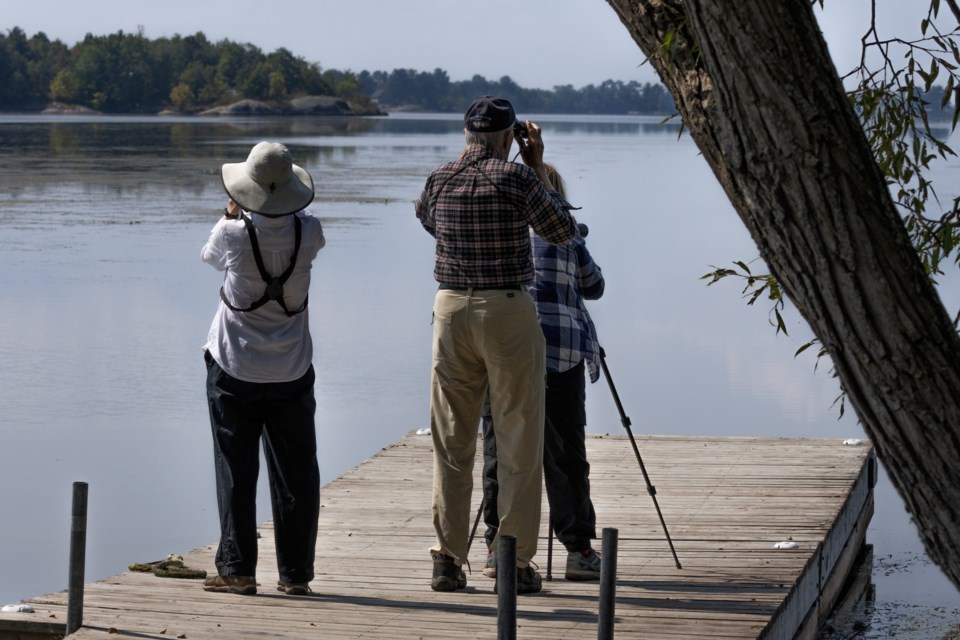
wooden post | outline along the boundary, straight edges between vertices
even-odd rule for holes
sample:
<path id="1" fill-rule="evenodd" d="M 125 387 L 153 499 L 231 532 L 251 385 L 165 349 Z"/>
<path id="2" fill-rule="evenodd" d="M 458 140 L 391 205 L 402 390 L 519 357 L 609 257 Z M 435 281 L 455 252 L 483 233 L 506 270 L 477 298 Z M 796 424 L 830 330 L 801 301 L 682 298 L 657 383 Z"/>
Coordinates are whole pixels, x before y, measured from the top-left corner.
<path id="1" fill-rule="evenodd" d="M 86 531 L 87 519 L 87 506 L 88 484 L 83 482 L 74 482 L 73 487 L 72 514 L 70 550 L 66 634 L 70 635 L 81 627 L 83 622 L 83 605 Z"/>
<path id="2" fill-rule="evenodd" d="M 498 640 L 516 640 L 517 582 L 516 557 L 516 535 L 503 535 L 498 538 L 497 547 L 497 574 L 496 581 L 498 600 L 498 617 L 497 622 Z"/>
<path id="3" fill-rule="evenodd" d="M 604 528 L 602 532 L 601 565 L 599 596 L 598 640 L 613 640 L 614 636 L 615 601 L 616 569 L 618 538 L 618 530 L 614 528 Z"/>

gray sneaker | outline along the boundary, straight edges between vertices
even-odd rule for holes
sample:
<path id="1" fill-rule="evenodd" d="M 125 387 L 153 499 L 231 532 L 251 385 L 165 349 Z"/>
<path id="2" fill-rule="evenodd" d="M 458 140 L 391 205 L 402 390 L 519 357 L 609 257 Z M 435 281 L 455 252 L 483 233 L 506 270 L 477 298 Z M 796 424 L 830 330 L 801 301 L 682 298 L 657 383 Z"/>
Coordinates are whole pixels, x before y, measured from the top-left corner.
<path id="1" fill-rule="evenodd" d="M 482 571 L 484 576 L 495 579 L 497 575 L 497 557 L 493 550 L 488 550 L 488 554 L 486 560 L 485 565 Z"/>
<path id="2" fill-rule="evenodd" d="M 601 564 L 601 559 L 598 553 L 592 547 L 582 551 L 568 553 L 565 576 L 566 580 L 577 581 L 599 580 L 600 576 Z"/>

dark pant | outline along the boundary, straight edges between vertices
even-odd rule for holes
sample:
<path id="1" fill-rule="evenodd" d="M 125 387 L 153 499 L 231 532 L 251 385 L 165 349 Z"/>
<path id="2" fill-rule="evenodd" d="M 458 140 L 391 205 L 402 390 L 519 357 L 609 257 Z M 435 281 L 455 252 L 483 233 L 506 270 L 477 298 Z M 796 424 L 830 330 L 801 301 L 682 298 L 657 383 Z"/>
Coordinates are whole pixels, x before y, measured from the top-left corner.
<path id="1" fill-rule="evenodd" d="M 584 362 L 563 373 L 547 372 L 545 405 L 544 454 L 543 460 L 544 478 L 550 510 L 551 525 L 558 538 L 568 551 L 581 551 L 591 547 L 591 540 L 596 537 L 595 530 L 596 516 L 590 496 L 589 481 L 589 468 L 585 446 L 585 391 Z M 484 537 L 488 547 L 492 544 L 499 524 L 497 509 L 498 484 L 496 442 L 494 436 L 495 426 L 485 405 L 482 419 L 484 460 L 482 476 L 483 488 L 483 515 L 486 526 Z"/>
<path id="2" fill-rule="evenodd" d="M 270 486 L 276 551 L 280 579 L 289 582 L 308 582 L 314 578 L 314 561 L 320 501 L 320 477 L 316 454 L 314 372 L 312 367 L 299 380 L 282 383 L 254 383 L 237 380 L 226 373 L 207 352 L 207 393 L 213 439 L 221 538 L 216 557 L 216 565 L 220 575 L 255 576 L 257 561 L 256 487 L 259 470 L 259 444 L 262 439 Z"/>

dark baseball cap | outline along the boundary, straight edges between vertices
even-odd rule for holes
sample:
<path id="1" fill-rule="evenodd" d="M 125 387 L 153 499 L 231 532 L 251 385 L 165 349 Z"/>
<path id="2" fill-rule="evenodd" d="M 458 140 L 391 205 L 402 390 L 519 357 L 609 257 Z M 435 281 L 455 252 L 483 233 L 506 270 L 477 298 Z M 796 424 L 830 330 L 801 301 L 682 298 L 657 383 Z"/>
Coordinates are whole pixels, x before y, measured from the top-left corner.
<path id="1" fill-rule="evenodd" d="M 516 117 L 514 109 L 508 100 L 490 96 L 482 96 L 474 101 L 467 109 L 464 116 L 464 123 L 466 130 L 474 132 L 492 132 L 501 131 L 509 128 L 514 124 Z"/>

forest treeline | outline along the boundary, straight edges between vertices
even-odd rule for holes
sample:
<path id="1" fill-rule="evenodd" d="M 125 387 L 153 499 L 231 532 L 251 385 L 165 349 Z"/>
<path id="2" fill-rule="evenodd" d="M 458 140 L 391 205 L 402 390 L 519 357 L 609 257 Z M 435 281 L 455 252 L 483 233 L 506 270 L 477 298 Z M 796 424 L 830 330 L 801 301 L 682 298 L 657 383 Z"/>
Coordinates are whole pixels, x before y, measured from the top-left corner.
<path id="1" fill-rule="evenodd" d="M 672 95 L 660 84 L 607 80 L 598 85 L 591 84 L 578 89 L 570 85 L 555 86 L 552 90 L 520 88 L 508 75 L 492 82 L 477 74 L 467 81 L 451 81 L 445 71 L 438 68 L 432 72 L 398 69 L 391 71 L 360 72 L 357 76 L 361 89 L 381 104 L 396 108 L 409 107 L 428 111 L 459 112 L 479 95 L 494 95 L 506 97 L 526 113 L 626 114 L 631 113 L 670 114 L 675 111 Z"/>
<path id="2" fill-rule="evenodd" d="M 155 113 L 165 110 L 189 113 L 246 99 L 280 103 L 305 95 L 329 95 L 346 99 L 359 110 L 392 109 L 459 112 L 477 96 L 491 94 L 508 98 L 525 113 L 627 114 L 634 113 L 669 115 L 675 112 L 672 97 L 661 84 L 609 80 L 575 89 L 572 85 L 555 86 L 552 90 L 520 88 L 508 75 L 493 81 L 476 74 L 470 80 L 451 81 L 446 71 L 438 68 L 431 72 L 408 69 L 358 72 L 324 69 L 283 48 L 267 54 L 254 45 L 223 40 L 211 43 L 201 31 L 193 35 L 147 39 L 142 32 L 89 35 L 71 47 L 40 32 L 29 37 L 16 26 L 0 36 L 0 111 L 39 111 L 54 103 L 87 108 L 106 113 Z M 935 86 L 930 95 L 931 115 L 936 115 L 944 89 Z"/>
<path id="3" fill-rule="evenodd" d="M 365 109 L 375 100 L 382 108 L 458 112 L 479 94 L 502 95 L 523 106 L 524 112 L 613 113 L 673 113 L 672 99 L 661 85 L 610 81 L 577 89 L 569 85 L 547 90 L 521 88 L 507 76 L 493 82 L 478 75 L 466 81 L 451 81 L 443 69 L 426 72 L 408 69 L 354 72 L 322 68 L 283 48 L 267 54 L 255 46 L 224 40 L 211 43 L 201 31 L 193 35 L 148 39 L 141 33 L 117 33 L 101 36 L 89 35 L 72 47 L 58 40 L 51 40 L 42 32 L 28 37 L 22 29 L 14 28 L 0 35 L 0 111 L 37 111 L 55 103 L 84 107 L 107 113 L 154 113 L 166 109 L 188 113 L 245 99 L 280 102 L 304 95 L 334 95 Z"/>

